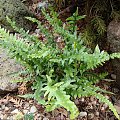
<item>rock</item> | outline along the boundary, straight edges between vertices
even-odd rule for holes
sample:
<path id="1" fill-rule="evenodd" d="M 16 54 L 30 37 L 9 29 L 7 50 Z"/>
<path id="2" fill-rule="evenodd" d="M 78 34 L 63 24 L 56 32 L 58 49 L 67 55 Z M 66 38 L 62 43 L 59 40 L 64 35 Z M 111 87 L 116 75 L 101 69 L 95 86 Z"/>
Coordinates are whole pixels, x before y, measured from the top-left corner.
<path id="1" fill-rule="evenodd" d="M 33 105 L 30 109 L 30 113 L 35 113 L 37 110 L 38 109 L 34 106 Z"/>
<path id="2" fill-rule="evenodd" d="M 2 113 L 0 116 L 0 119 L 3 120 L 4 117 Z"/>
<path id="3" fill-rule="evenodd" d="M 79 101 L 80 100 L 76 99 L 74 101 L 76 105 L 79 105 Z"/>
<path id="4" fill-rule="evenodd" d="M 44 120 L 49 120 L 49 119 L 45 117 L 45 118 L 42 119 Z"/>
<path id="5" fill-rule="evenodd" d="M 5 107 L 5 112 L 9 111 L 9 108 L 7 107 Z"/>
<path id="6" fill-rule="evenodd" d="M 20 110 L 16 109 L 11 112 L 12 114 L 16 114 L 20 112 L 18 111 Z"/>
<path id="7" fill-rule="evenodd" d="M 112 97 L 111 95 L 112 103 L 116 103 L 117 101 L 116 97 L 112 95 Z"/>
<path id="8" fill-rule="evenodd" d="M 120 100 L 119 100 L 115 103 L 119 104 L 120 107 Z"/>
<path id="9" fill-rule="evenodd" d="M 3 105 L 5 104 L 1 105 L 2 110 L 6 109 L 5 108 L 5 105 Z"/>
<path id="10" fill-rule="evenodd" d="M 27 102 L 26 101 L 24 108 L 27 109 L 30 107 L 30 104 Z"/>
<path id="11" fill-rule="evenodd" d="M 95 115 L 98 116 L 101 114 L 99 112 L 95 112 Z"/>
<path id="12" fill-rule="evenodd" d="M 111 74 L 111 78 L 114 80 L 116 80 L 116 75 L 115 74 Z"/>
<path id="13" fill-rule="evenodd" d="M 25 17 L 29 16 L 33 17 L 33 15 L 28 9 L 22 2 L 21 0 L 0 0 L 0 25 L 5 28 L 10 30 L 13 31 L 13 29 L 9 23 L 7 22 L 6 17 L 7 16 L 14 21 L 15 21 L 17 26 L 20 27 L 24 28 L 26 30 L 31 30 L 33 26 L 33 23 L 25 18 Z"/>
<path id="14" fill-rule="evenodd" d="M 93 101 L 92 103 L 91 101 L 92 105 L 96 105 L 97 103 L 97 101 Z"/>
<path id="15" fill-rule="evenodd" d="M 114 88 L 112 89 L 115 94 L 119 93 L 119 89 L 118 88 Z"/>
<path id="16" fill-rule="evenodd" d="M 88 115 L 88 119 L 91 120 L 93 120 L 94 116 L 94 114 L 93 113 L 89 113 Z"/>
<path id="17" fill-rule="evenodd" d="M 105 104 L 103 104 L 103 106 L 106 110 L 108 107 L 108 106 L 105 102 Z"/>
<path id="18" fill-rule="evenodd" d="M 85 98 L 81 98 L 77 100 L 79 100 L 79 102 L 84 102 L 85 100 Z"/>
<path id="19" fill-rule="evenodd" d="M 103 111 L 105 111 L 105 107 L 101 107 L 101 111 L 105 112 Z"/>
<path id="20" fill-rule="evenodd" d="M 7 120 L 8 115 L 6 113 L 5 115 L 4 113 L 3 120 Z"/>
<path id="21" fill-rule="evenodd" d="M 1 48 L 0 49 L 0 94 L 6 94 L 4 93 L 16 91 L 18 87 L 17 83 L 11 83 L 12 80 L 18 80 L 21 78 L 19 77 L 18 77 L 14 75 L 14 77 L 12 74 L 12 76 L 8 74 L 14 73 L 20 71 L 22 67 L 18 64 L 12 59 L 8 58 L 7 53 L 6 55 L 6 51 Z"/>
<path id="22" fill-rule="evenodd" d="M 26 114 L 28 113 L 28 110 L 23 110 L 23 113 Z"/>
<path id="23" fill-rule="evenodd" d="M 110 50 L 112 53 L 115 52 L 120 52 L 120 21 L 114 20 L 113 21 L 112 20 L 108 26 L 107 31 L 107 42 L 108 42 L 110 46 Z M 116 75 L 116 82 L 119 88 L 120 88 L 120 59 L 114 59 L 116 60 L 112 60 L 112 61 L 114 72 Z"/>
<path id="24" fill-rule="evenodd" d="M 105 95 L 106 98 L 109 99 L 109 96 Z"/>
<path id="25" fill-rule="evenodd" d="M 48 2 L 46 1 L 42 1 L 44 2 L 39 2 L 37 6 L 38 9 L 47 8 L 48 8 Z"/>
<path id="26" fill-rule="evenodd" d="M 83 117 L 87 116 L 87 112 L 80 112 L 79 116 L 82 117 Z"/>
<path id="27" fill-rule="evenodd" d="M 116 109 L 118 113 L 119 115 L 120 113 L 120 106 L 116 105 L 113 106 L 116 108 Z"/>

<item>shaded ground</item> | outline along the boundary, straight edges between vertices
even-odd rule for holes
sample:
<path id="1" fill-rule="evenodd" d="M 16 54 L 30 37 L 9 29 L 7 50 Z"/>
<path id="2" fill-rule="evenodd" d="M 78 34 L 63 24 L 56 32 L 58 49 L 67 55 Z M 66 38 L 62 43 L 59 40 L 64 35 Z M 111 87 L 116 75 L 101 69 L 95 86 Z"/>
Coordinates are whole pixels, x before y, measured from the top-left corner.
<path id="1" fill-rule="evenodd" d="M 12 120 L 24 120 L 22 119 L 26 117 L 24 116 L 28 116 L 32 118 L 32 119 L 29 120 L 70 120 L 69 118 L 69 114 L 65 109 L 61 108 L 55 110 L 51 112 L 46 112 L 43 107 L 36 102 L 36 101 L 31 99 L 31 100 L 24 99 L 17 97 L 17 94 L 21 94 L 25 92 L 26 92 L 27 88 L 25 84 L 21 84 L 21 85 L 19 88 L 17 93 L 12 94 L 8 94 L 5 96 L 1 96 L 0 101 L 0 118 L 1 120 L 5 119 Z M 96 98 L 92 97 L 86 97 L 88 98 L 83 98 L 77 99 L 74 101 L 79 109 L 81 113 L 80 114 L 76 120 L 116 120 L 116 119 L 111 111 L 109 110 L 107 105 L 99 102 Z M 120 114 L 120 101 L 119 90 L 116 88 L 112 88 L 111 90 L 110 83 L 107 83 L 103 82 L 101 83 L 100 83 L 103 88 L 107 90 L 110 90 L 116 94 L 114 95 L 105 95 L 114 105 L 116 108 L 119 114 Z"/>

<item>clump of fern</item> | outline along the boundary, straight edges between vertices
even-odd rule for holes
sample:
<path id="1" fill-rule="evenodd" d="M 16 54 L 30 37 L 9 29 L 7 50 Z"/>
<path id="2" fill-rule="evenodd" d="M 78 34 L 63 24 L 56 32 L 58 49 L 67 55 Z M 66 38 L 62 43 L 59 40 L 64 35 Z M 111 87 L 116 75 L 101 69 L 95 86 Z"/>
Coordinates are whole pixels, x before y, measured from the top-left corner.
<path id="1" fill-rule="evenodd" d="M 46 19 L 52 27 L 51 31 L 46 28 L 42 23 L 34 18 L 26 18 L 38 24 L 38 27 L 47 40 L 48 41 L 44 42 L 33 35 L 30 35 L 28 30 L 26 33 L 23 29 L 20 29 L 15 26 L 15 22 L 13 22 L 7 17 L 8 21 L 12 26 L 13 28 L 21 34 L 23 38 L 17 38 L 16 35 L 11 34 L 6 30 L 4 28 L 0 28 L 0 46 L 7 49 L 12 56 L 14 58 L 22 64 L 26 69 L 27 77 L 29 74 L 29 80 L 33 81 L 32 89 L 35 93 L 24 95 L 24 97 L 33 98 L 39 102 L 37 103 L 44 105 L 47 111 L 51 111 L 59 107 L 64 107 L 68 111 L 70 111 L 70 119 L 75 119 L 79 115 L 79 111 L 77 107 L 73 101 L 73 99 L 77 98 L 90 96 L 94 96 L 102 102 L 106 103 L 117 118 L 119 119 L 119 115 L 111 102 L 107 98 L 102 95 L 103 92 L 107 92 L 98 87 L 94 86 L 97 82 L 105 77 L 105 74 L 95 75 L 97 74 L 91 74 L 89 70 L 93 70 L 99 66 L 103 64 L 110 59 L 120 58 L 120 53 L 109 54 L 105 51 L 101 51 L 97 45 L 93 52 L 89 49 L 84 46 L 81 36 L 78 36 L 76 26 L 72 32 L 67 29 L 63 26 L 61 21 L 57 18 L 57 14 L 53 12 L 49 16 L 43 9 L 43 13 Z M 57 41 L 55 39 L 55 33 L 59 36 Z M 65 45 L 63 47 L 59 47 L 60 43 Z"/>

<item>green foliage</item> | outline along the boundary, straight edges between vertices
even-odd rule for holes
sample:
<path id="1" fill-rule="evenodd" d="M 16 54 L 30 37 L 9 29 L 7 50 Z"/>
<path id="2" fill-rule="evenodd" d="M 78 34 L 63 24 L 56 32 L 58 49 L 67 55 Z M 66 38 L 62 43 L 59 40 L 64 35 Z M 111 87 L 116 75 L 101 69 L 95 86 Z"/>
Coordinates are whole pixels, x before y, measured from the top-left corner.
<path id="1" fill-rule="evenodd" d="M 79 16 L 78 11 L 78 7 L 76 11 L 72 16 L 71 16 L 66 19 L 68 24 L 70 25 L 68 29 L 71 30 L 71 31 L 73 34 L 76 30 L 77 32 L 77 21 L 81 20 L 81 19 L 85 18 L 85 15 L 81 16 Z"/>
<path id="2" fill-rule="evenodd" d="M 113 19 L 119 20 L 120 18 L 120 12 L 119 7 L 120 9 L 120 3 L 119 5 L 120 1 L 118 0 L 102 0 L 104 1 L 96 0 L 82 0 L 84 1 L 84 5 L 83 9 L 82 14 L 84 14 L 88 17 L 85 20 L 86 24 L 84 28 L 83 35 L 83 37 L 85 41 L 84 41 L 89 47 L 94 48 L 94 45 L 92 44 L 100 44 L 102 45 L 106 39 L 106 34 L 105 34 L 107 30 L 107 27 L 109 23 Z"/>
<path id="3" fill-rule="evenodd" d="M 95 86 L 95 83 L 104 78 L 106 74 L 102 74 L 98 75 L 95 73 L 91 73 L 90 70 L 93 70 L 99 66 L 104 64 L 105 62 L 112 58 L 112 59 L 116 58 L 120 58 L 120 53 L 115 53 L 110 55 L 106 52 L 100 50 L 97 45 L 93 52 L 89 49 L 84 46 L 81 37 L 77 35 L 76 30 L 75 33 L 71 33 L 71 31 L 64 29 L 61 24 L 62 23 L 57 17 L 56 13 L 47 14 L 43 9 L 43 13 L 49 24 L 53 27 L 49 31 L 42 23 L 34 18 L 26 18 L 38 24 L 38 28 L 40 29 L 42 34 L 44 34 L 47 41 L 43 42 L 33 35 L 30 35 L 29 32 L 26 32 L 22 29 L 18 29 L 12 21 L 8 18 L 7 18 L 9 22 L 13 27 L 16 31 L 20 32 L 23 38 L 18 38 L 14 35 L 11 34 L 3 28 L 0 28 L 0 46 L 7 49 L 11 56 L 20 62 L 26 69 L 27 76 L 33 81 L 32 91 L 33 89 L 34 93 L 32 94 L 24 95 L 23 97 L 33 98 L 38 101 L 39 104 L 43 104 L 46 108 L 47 112 L 59 107 L 64 107 L 68 111 L 70 111 L 70 119 L 74 119 L 78 116 L 79 112 L 76 105 L 73 101 L 74 98 L 88 96 L 94 96 L 102 102 L 108 103 L 110 109 L 112 110 L 115 116 L 119 119 L 119 117 L 114 107 L 111 102 L 106 99 L 102 94 L 103 92 L 107 92 Z M 61 44 L 63 43 L 66 45 L 60 49 L 58 43 L 55 39 L 54 33 L 55 34 L 59 35 L 61 39 Z"/>
<path id="4" fill-rule="evenodd" d="M 106 29 L 106 25 L 104 21 L 105 20 L 102 20 L 99 16 L 95 16 L 92 20 L 93 21 L 91 21 L 94 27 L 94 29 L 96 29 L 98 34 L 101 35 L 103 35 L 105 33 Z"/>
<path id="5" fill-rule="evenodd" d="M 24 115 L 24 120 L 34 120 L 34 115 L 31 113 L 27 114 Z"/>

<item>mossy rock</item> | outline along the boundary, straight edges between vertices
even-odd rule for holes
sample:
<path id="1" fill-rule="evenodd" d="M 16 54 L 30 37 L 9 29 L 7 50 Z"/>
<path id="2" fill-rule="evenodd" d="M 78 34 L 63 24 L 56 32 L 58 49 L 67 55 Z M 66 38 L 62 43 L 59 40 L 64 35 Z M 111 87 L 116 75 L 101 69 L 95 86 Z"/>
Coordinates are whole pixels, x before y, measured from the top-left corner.
<path id="1" fill-rule="evenodd" d="M 21 0 L 0 0 L 0 25 L 5 28 L 11 31 L 13 31 L 13 30 L 9 23 L 7 22 L 6 17 L 7 16 L 11 19 L 16 22 L 16 26 L 21 27 L 19 28 L 24 28 L 26 30 L 31 30 L 33 26 L 33 23 L 25 18 L 26 17 L 30 16 L 33 17 L 34 17 L 34 16 L 22 2 Z"/>

